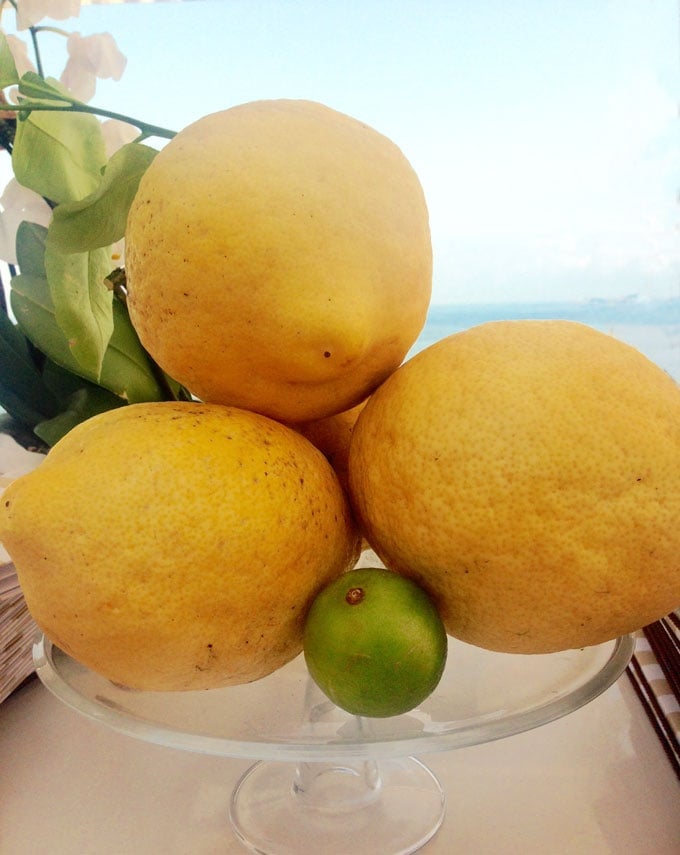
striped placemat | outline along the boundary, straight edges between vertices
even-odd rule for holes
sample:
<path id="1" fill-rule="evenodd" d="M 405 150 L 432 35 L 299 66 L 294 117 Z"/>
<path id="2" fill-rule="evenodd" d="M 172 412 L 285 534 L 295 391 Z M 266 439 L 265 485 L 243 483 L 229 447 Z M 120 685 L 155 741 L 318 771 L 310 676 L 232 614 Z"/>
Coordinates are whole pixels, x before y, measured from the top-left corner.
<path id="1" fill-rule="evenodd" d="M 18 585 L 12 565 L 3 565 L 0 570 L 0 704 L 34 672 L 32 648 L 38 633 L 37 627 L 30 615 Z"/>
<path id="2" fill-rule="evenodd" d="M 29 613 L 18 583 L 17 574 L 9 556 L 0 543 L 0 704 L 34 672 L 32 648 L 38 630 Z M 7 434 L 0 432 L 0 496 L 11 481 L 34 468 L 44 459 L 44 455 L 26 450 Z"/>
<path id="3" fill-rule="evenodd" d="M 636 648 L 627 670 L 627 674 L 636 692 L 673 768 L 680 780 L 680 609 L 665 618 L 645 627 L 636 634 Z"/>

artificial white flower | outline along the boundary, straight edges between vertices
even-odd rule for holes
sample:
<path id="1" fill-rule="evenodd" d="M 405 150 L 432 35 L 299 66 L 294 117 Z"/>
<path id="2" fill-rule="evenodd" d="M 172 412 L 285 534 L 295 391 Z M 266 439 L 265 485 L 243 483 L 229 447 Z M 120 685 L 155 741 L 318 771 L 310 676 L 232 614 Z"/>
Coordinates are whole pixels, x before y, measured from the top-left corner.
<path id="1" fill-rule="evenodd" d="M 139 136 L 140 132 L 136 127 L 126 122 L 114 119 L 110 119 L 102 122 L 101 127 L 105 145 L 106 154 L 108 158 L 124 145 L 131 142 Z"/>
<path id="2" fill-rule="evenodd" d="M 28 46 L 20 39 L 13 35 L 9 35 L 5 34 L 6 41 L 15 63 L 18 75 L 21 76 L 28 71 L 36 72 L 36 67 L 30 59 L 28 55 Z"/>
<path id="3" fill-rule="evenodd" d="M 69 58 L 60 80 L 73 95 L 80 100 L 87 102 L 94 96 L 96 85 L 96 78 L 120 80 L 128 60 L 119 50 L 111 33 L 102 33 L 84 37 L 76 32 L 70 34 L 67 40 L 67 47 Z"/>
<path id="4" fill-rule="evenodd" d="M 64 20 L 71 17 L 76 17 L 80 15 L 81 0 L 17 0 L 17 29 L 23 30 L 35 25 L 45 17 L 55 20 Z"/>
<path id="5" fill-rule="evenodd" d="M 7 185 L 0 199 L 0 205 L 3 209 L 0 213 L 0 258 L 9 264 L 17 265 L 16 250 L 16 233 L 21 222 L 26 221 L 44 226 L 49 224 L 52 214 L 50 207 L 40 195 L 31 190 L 20 185 L 15 179 L 11 179 Z"/>

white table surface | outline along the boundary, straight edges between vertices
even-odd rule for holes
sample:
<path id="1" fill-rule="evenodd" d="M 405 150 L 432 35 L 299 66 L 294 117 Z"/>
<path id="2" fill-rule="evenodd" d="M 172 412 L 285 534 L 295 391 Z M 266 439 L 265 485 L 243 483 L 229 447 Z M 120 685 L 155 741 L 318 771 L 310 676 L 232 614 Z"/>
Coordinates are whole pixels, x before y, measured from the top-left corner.
<path id="1" fill-rule="evenodd" d="M 680 785 L 625 675 L 614 686 L 586 707 L 538 729 L 495 742 L 422 757 L 440 780 L 447 794 L 447 814 L 439 833 L 420 851 L 426 855 L 663 855 L 680 854 Z M 231 833 L 227 812 L 230 793 L 249 762 L 188 753 L 138 741 L 115 732 L 67 708 L 35 679 L 0 705 L 0 855 L 204 855 L 237 855 L 246 851 Z M 299 842 L 301 854 L 322 855 L 311 840 Z M 357 851 L 350 838 L 348 853 Z"/>

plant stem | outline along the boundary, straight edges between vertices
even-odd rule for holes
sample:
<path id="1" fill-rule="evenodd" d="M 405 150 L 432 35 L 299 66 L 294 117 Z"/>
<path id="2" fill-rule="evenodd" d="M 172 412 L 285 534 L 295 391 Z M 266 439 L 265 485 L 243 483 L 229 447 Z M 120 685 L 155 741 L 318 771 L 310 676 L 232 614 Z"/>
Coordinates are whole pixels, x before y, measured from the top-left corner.
<path id="1" fill-rule="evenodd" d="M 134 126 L 140 130 L 143 138 L 154 136 L 168 139 L 172 139 L 176 135 L 175 131 L 135 119 L 126 115 L 105 109 L 95 107 L 79 102 L 68 102 L 63 104 L 31 103 L 25 102 L 15 105 L 3 106 L 3 110 L 19 113 L 29 113 L 33 111 L 72 112 L 85 113 L 118 120 Z"/>
<path id="2" fill-rule="evenodd" d="M 36 25 L 30 29 L 34 30 L 36 33 L 41 32 L 49 32 L 63 36 L 67 38 L 70 34 L 69 32 L 61 28 L 45 25 Z"/>
<path id="3" fill-rule="evenodd" d="M 37 37 L 37 29 L 32 25 L 29 29 L 36 62 L 36 69 L 39 76 L 44 79 L 44 74 L 40 52 Z"/>

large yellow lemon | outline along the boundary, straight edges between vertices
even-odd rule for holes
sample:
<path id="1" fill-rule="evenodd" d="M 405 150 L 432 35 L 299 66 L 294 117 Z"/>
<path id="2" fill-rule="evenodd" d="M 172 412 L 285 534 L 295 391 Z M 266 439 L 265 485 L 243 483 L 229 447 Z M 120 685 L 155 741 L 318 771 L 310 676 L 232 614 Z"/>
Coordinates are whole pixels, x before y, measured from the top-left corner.
<path id="1" fill-rule="evenodd" d="M 431 294 L 432 258 L 427 208 L 419 180 L 401 150 L 386 137 L 357 120 L 312 101 L 274 100 L 249 103 L 204 117 L 180 132 L 157 156 L 142 179 L 130 211 L 126 235 L 126 269 L 130 315 L 142 341 L 161 367 L 201 399 L 258 411 L 285 422 L 307 421 L 349 409 L 361 401 L 399 365 L 423 326 Z"/>
<path id="2" fill-rule="evenodd" d="M 233 408 L 189 403 L 134 404 L 99 415 L 73 429 L 53 448 L 38 469 L 12 483 L 3 495 L 0 510 L 0 538 L 14 561 L 29 610 L 46 635 L 77 660 L 118 683 L 145 690 L 203 689 L 256 680 L 284 664 L 301 650 L 303 623 L 307 608 L 319 589 L 355 563 L 359 547 L 344 494 L 325 457 L 300 435 L 263 416 Z"/>
<path id="3" fill-rule="evenodd" d="M 673 379 L 636 350 L 586 326 L 571 322 L 518 321 L 485 324 L 442 340 L 405 362 L 370 398 L 354 429 L 349 461 L 351 498 L 367 539 L 387 566 L 412 577 L 432 594 L 441 609 L 449 634 L 482 647 L 509 652 L 547 652 L 595 644 L 634 630 L 665 615 L 680 604 L 680 389 Z"/>
<path id="4" fill-rule="evenodd" d="M 348 477 L 349 455 L 352 434 L 359 415 L 367 401 L 363 401 L 351 409 L 321 419 L 303 423 L 293 426 L 324 454 L 336 473 L 343 488 L 348 489 Z"/>

